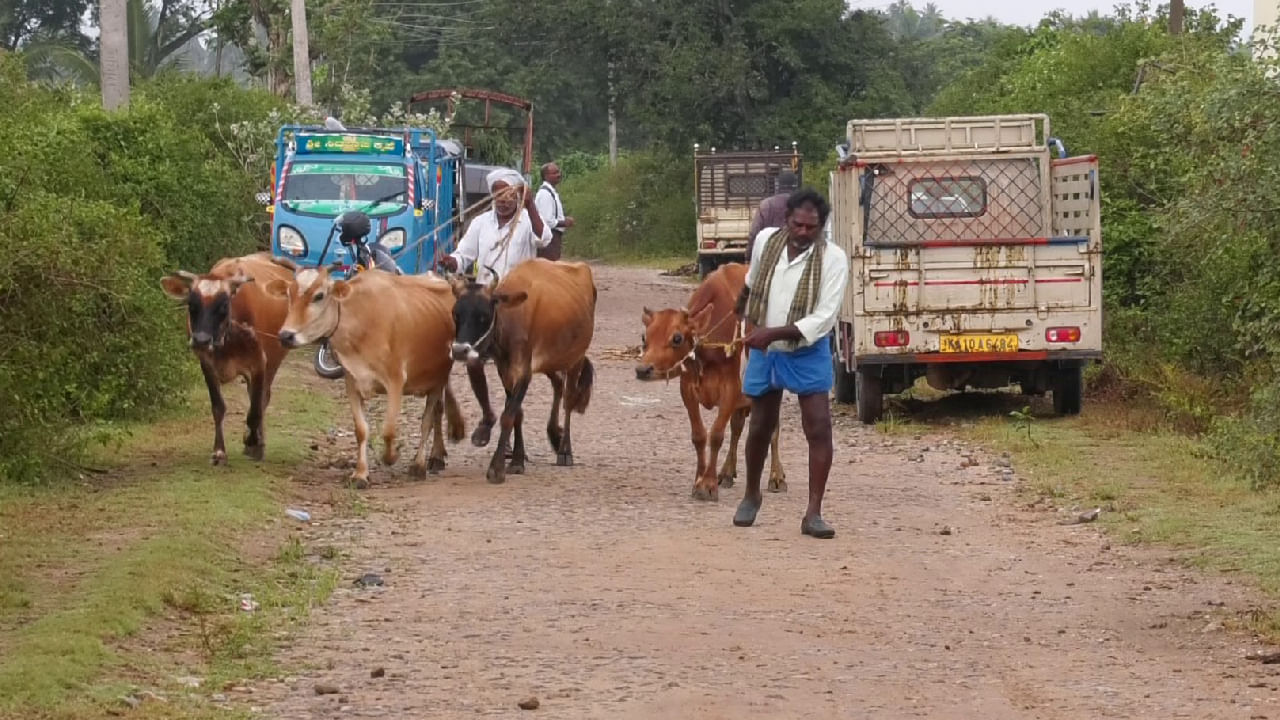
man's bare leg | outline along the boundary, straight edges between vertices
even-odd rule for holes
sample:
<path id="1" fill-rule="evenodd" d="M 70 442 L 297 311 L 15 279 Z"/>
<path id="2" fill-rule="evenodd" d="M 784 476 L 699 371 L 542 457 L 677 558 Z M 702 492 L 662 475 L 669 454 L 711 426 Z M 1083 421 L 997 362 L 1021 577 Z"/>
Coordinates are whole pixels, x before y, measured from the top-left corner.
<path id="1" fill-rule="evenodd" d="M 749 427 L 745 450 L 746 474 L 746 486 L 743 499 L 739 505 L 733 521 L 736 526 L 745 527 L 751 526 L 762 503 L 760 483 L 764 465 L 772 438 L 774 428 L 777 424 L 782 396 L 780 389 L 752 399 L 752 408 L 749 418 Z"/>
<path id="2" fill-rule="evenodd" d="M 802 524 L 802 533 L 824 539 L 834 537 L 835 531 L 821 518 L 821 507 L 832 462 L 833 448 L 829 396 L 825 392 L 799 396 L 802 425 L 808 445 L 809 455 L 809 494 L 808 505 Z"/>

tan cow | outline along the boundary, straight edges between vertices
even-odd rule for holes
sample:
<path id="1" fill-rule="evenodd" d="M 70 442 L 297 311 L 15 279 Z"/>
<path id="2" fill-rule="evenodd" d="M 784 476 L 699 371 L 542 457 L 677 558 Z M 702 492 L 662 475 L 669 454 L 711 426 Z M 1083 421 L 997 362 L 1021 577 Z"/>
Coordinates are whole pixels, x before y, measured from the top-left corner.
<path id="1" fill-rule="evenodd" d="M 214 465 L 226 464 L 227 460 L 222 428 L 226 409 L 220 386 L 242 376 L 246 381 L 250 402 L 246 418 L 247 430 L 243 440 L 245 455 L 260 461 L 265 454 L 265 413 L 270 400 L 273 380 L 287 351 L 276 338 L 287 311 L 285 302 L 266 293 L 264 287 L 269 282 L 289 277 L 288 271 L 273 263 L 269 253 L 257 253 L 246 256 L 221 259 L 207 273 L 199 275 L 180 270 L 161 279 L 161 287 L 169 296 L 186 304 L 189 345 L 199 361 L 209 393 L 215 428 L 214 448 L 211 460 Z"/>
<path id="2" fill-rule="evenodd" d="M 448 282 L 435 275 L 398 275 L 374 269 L 362 271 L 352 280 L 333 279 L 326 268 L 296 268 L 292 281 L 272 281 L 267 291 L 288 300 L 288 315 L 280 331 L 280 342 L 289 348 L 326 340 L 341 361 L 356 433 L 357 463 L 351 477 L 358 488 L 368 486 L 367 439 L 370 431 L 365 412 L 368 400 L 378 393 L 388 396 L 383 428 L 383 464 L 390 466 L 397 461 L 396 435 L 402 395 L 425 397 L 421 443 L 409 472 L 419 478 L 444 468 L 446 452 L 441 427 L 442 403 L 448 415 L 450 440 L 461 441 L 465 424 L 448 382 L 453 361 L 448 350 L 455 331 L 451 311 L 455 301 Z M 425 454 L 429 432 L 434 436 L 429 462 Z"/>
<path id="3" fill-rule="evenodd" d="M 485 286 L 456 275 L 452 283 L 457 300 L 453 310 L 457 331 L 453 347 L 453 358 L 475 364 L 492 357 L 507 395 L 501 418 L 500 438 L 486 475 L 489 482 L 504 483 L 506 473 L 522 474 L 527 457 L 522 432 L 522 403 L 533 374 L 545 374 L 552 381 L 554 396 L 546 435 L 557 456 L 557 465 L 572 466 L 571 412 L 584 413 L 589 404 L 595 370 L 586 355 L 593 336 L 597 292 L 589 265 L 536 258 L 518 264 L 506 277 Z M 514 430 L 514 443 L 509 467 L 503 467 L 504 454 Z M 558 419 L 561 400 L 564 406 L 563 430 Z"/>
<path id="4" fill-rule="evenodd" d="M 738 441 L 751 407 L 750 399 L 742 393 L 741 373 L 742 349 L 740 343 L 734 343 L 735 329 L 740 319 L 734 312 L 734 305 L 745 283 L 746 265 L 731 263 L 719 267 L 705 278 L 692 295 L 686 309 L 643 310 L 642 321 L 645 327 L 643 353 L 635 371 L 639 380 L 680 378 L 681 396 L 689 416 L 697 463 L 692 497 L 702 500 L 718 500 L 718 487 L 732 487 L 736 474 Z M 779 455 L 779 430 L 775 427 L 770 450 L 770 477 L 767 487 L 772 493 L 786 491 L 785 473 Z M 731 427 L 730 446 L 717 478 L 716 463 L 727 423 Z M 719 410 L 711 428 L 709 453 L 707 447 L 708 435 L 702 420 L 700 407 Z"/>

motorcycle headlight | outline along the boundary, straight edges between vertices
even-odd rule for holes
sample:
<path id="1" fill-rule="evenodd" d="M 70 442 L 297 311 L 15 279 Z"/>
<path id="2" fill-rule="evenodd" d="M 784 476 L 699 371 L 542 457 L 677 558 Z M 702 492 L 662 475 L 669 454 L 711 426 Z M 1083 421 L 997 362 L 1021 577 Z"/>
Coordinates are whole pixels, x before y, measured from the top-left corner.
<path id="1" fill-rule="evenodd" d="M 282 251 L 297 258 L 305 255 L 307 251 L 307 244 L 301 233 L 291 227 L 283 226 L 279 229 L 278 242 Z"/>
<path id="2" fill-rule="evenodd" d="M 406 235 L 404 229 L 392 229 L 383 234 L 379 239 L 379 243 L 390 252 L 394 252 L 404 247 Z"/>

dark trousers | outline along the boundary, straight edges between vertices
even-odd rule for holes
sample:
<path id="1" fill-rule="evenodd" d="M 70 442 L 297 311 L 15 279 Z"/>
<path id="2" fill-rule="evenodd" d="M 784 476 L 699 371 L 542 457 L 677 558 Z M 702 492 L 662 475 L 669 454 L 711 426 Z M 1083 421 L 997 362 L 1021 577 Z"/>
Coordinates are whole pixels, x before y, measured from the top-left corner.
<path id="1" fill-rule="evenodd" d="M 546 247 L 538 250 L 537 256 L 554 261 L 558 261 L 561 257 L 563 232 L 557 231 L 552 231 L 553 239 Z"/>

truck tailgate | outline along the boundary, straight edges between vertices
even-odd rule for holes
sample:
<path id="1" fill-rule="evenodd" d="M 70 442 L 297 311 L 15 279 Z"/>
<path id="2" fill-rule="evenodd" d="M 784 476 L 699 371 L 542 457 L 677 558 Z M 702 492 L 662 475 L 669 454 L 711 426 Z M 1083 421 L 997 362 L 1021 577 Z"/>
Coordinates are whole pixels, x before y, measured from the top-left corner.
<path id="1" fill-rule="evenodd" d="M 863 310 L 867 312 L 919 312 L 988 311 L 1088 307 L 1092 296 L 1088 237 L 1057 237 L 999 241 L 995 243 L 948 243 L 926 244 L 913 247 L 869 248 L 871 254 L 864 265 Z"/>

